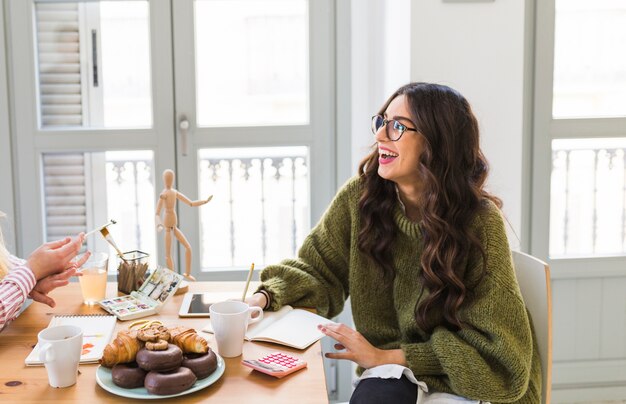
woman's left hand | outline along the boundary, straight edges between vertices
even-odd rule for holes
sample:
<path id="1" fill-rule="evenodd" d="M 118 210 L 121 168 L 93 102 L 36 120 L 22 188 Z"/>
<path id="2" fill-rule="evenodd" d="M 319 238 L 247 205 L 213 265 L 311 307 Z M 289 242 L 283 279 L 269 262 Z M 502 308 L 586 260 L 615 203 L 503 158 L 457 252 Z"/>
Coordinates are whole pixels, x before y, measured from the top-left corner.
<path id="1" fill-rule="evenodd" d="M 56 303 L 52 298 L 48 296 L 48 293 L 57 288 L 68 284 L 71 277 L 75 275 L 79 276 L 83 275 L 79 272 L 77 274 L 77 269 L 83 265 L 90 256 L 90 252 L 88 251 L 76 261 L 71 263 L 63 272 L 54 275 L 50 275 L 38 281 L 30 294 L 30 296 L 34 301 L 45 304 L 51 307 L 55 307 Z"/>
<path id="2" fill-rule="evenodd" d="M 343 324 L 328 323 L 318 325 L 318 329 L 326 335 L 336 340 L 335 349 L 340 350 L 345 350 L 344 352 L 330 353 L 326 353 L 325 357 L 333 359 L 345 359 L 353 361 L 363 368 L 367 369 L 384 364 L 385 351 L 377 348 L 368 342 L 362 334 Z"/>

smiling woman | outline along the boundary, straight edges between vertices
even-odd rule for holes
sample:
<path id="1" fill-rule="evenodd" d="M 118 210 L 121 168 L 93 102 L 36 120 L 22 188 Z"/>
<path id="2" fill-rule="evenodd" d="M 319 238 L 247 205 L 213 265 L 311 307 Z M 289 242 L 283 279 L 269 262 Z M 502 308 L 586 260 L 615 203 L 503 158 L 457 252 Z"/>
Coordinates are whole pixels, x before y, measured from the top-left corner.
<path id="1" fill-rule="evenodd" d="M 297 258 L 266 267 L 261 274 L 262 284 L 258 292 L 248 299 L 249 304 L 276 310 L 286 304 L 316 308 L 320 314 L 329 318 L 341 312 L 346 298 L 350 295 L 356 331 L 342 324 L 325 324 L 318 328 L 336 341 L 335 347 L 339 352 L 325 354 L 328 358 L 347 359 L 359 365 L 360 381 L 351 399 L 351 403 L 372 403 L 376 402 L 415 403 L 418 395 L 443 394 L 455 400 L 528 403 L 539 402 L 541 395 L 540 361 L 533 333 L 514 273 L 499 200 L 484 189 L 489 167 L 480 149 L 478 124 L 466 99 L 456 91 L 446 86 L 426 83 L 412 83 L 398 89 L 371 120 L 376 143 L 372 151 L 361 163 L 358 176 L 350 180 L 338 193 L 321 220 L 304 241 Z"/>

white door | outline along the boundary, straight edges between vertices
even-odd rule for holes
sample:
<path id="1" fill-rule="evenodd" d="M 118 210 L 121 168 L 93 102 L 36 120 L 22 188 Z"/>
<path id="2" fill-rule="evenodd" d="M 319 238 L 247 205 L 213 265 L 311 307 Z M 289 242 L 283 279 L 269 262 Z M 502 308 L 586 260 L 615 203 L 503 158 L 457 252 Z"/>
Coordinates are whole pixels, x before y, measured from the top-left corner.
<path id="1" fill-rule="evenodd" d="M 626 53 L 626 4 L 621 1 L 550 0 L 537 2 L 534 150 L 533 157 L 532 253 L 548 260 L 552 268 L 554 343 L 554 400 L 566 401 L 623 398 L 626 391 L 626 238 Z"/>
<path id="2" fill-rule="evenodd" d="M 286 0 L 185 0 L 173 2 L 174 52 L 177 137 L 178 187 L 202 199 L 213 193 L 213 201 L 200 208 L 180 207 L 178 216 L 184 232 L 189 232 L 198 276 L 205 279 L 231 278 L 238 271 L 239 280 L 253 261 L 259 267 L 295 255 L 313 220 L 319 218 L 336 190 L 334 178 L 333 57 L 332 1 Z"/>
<path id="3" fill-rule="evenodd" d="M 334 123 L 334 57 L 333 10 L 331 1 L 282 0 L 242 1 L 195 0 L 37 1 L 9 0 L 7 18 L 13 115 L 12 132 L 17 157 L 15 169 L 19 252 L 28 253 L 45 240 L 91 229 L 114 218 L 118 223 L 108 229 L 123 251 L 139 249 L 151 253 L 151 263 L 164 265 L 163 234 L 156 234 L 154 224 L 155 203 L 163 185 L 160 174 L 168 167 L 177 172 L 176 188 L 193 200 L 215 195 L 211 203 L 194 209 L 178 202 L 179 226 L 193 248 L 192 273 L 200 279 L 242 279 L 239 271 L 255 262 L 258 267 L 294 255 L 297 247 L 335 192 Z M 115 253 L 98 235 L 88 240 L 89 249 Z M 175 260 L 176 270 L 184 269 L 185 259 Z M 109 269 L 115 270 L 118 261 L 111 259 Z"/>

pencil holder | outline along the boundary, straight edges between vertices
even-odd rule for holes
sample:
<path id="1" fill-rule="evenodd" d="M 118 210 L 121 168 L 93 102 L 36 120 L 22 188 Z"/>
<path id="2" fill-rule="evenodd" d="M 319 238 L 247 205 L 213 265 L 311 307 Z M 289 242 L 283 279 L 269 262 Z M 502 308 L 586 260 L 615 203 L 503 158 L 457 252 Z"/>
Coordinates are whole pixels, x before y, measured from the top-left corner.
<path id="1" fill-rule="evenodd" d="M 129 294 L 139 288 L 145 279 L 148 266 L 148 260 L 149 254 L 138 250 L 125 252 L 120 259 L 117 272 L 118 291 L 127 294 Z"/>

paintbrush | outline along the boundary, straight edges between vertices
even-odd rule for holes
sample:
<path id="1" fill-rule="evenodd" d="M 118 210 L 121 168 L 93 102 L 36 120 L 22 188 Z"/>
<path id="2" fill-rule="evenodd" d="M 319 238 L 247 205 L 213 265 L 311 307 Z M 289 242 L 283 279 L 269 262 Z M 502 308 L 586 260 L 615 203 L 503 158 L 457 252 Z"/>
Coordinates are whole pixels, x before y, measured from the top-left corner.
<path id="1" fill-rule="evenodd" d="M 115 249 L 118 254 L 118 255 L 124 262 L 128 261 L 124 258 L 123 254 L 120 249 L 119 249 L 105 226 L 105 227 L 101 228 L 100 232 L 107 242 Z"/>
<path id="2" fill-rule="evenodd" d="M 105 228 L 113 224 L 114 224 L 118 223 L 114 220 L 112 219 L 104 225 L 100 227 L 94 229 L 85 234 L 84 238 L 87 239 L 87 237 L 88 237 L 98 231 L 100 231 Z"/>

